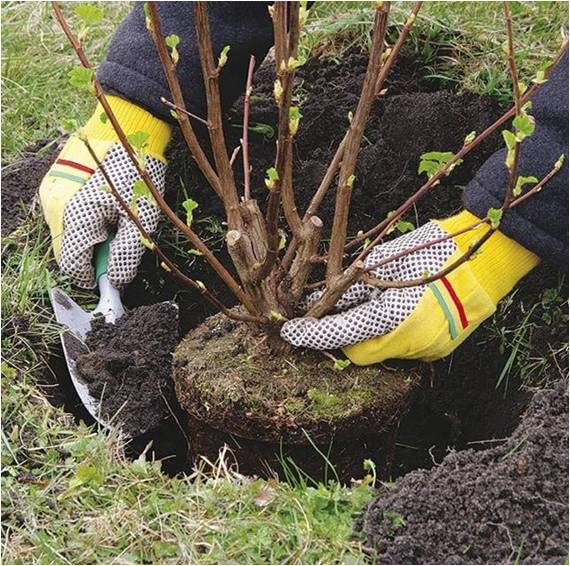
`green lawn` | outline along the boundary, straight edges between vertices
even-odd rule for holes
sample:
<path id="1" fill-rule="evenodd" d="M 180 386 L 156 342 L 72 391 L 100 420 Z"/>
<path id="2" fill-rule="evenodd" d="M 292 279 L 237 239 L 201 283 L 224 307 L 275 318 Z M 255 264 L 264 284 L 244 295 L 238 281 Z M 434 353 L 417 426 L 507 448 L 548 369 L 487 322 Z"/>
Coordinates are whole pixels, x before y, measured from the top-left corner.
<path id="1" fill-rule="evenodd" d="M 125 459 L 124 441 L 117 432 L 104 434 L 75 423 L 72 417 L 49 403 L 36 384 L 44 369 L 49 350 L 58 340 L 46 293 L 55 281 L 66 284 L 50 263 L 48 234 L 37 210 L 33 210 L 21 228 L 4 240 L 2 300 L 2 459 L 3 563 L 39 563 L 361 563 L 367 560 L 362 541 L 352 535 L 354 519 L 373 495 L 372 480 L 348 489 L 335 484 L 311 486 L 253 480 L 239 476 L 222 462 L 195 474 L 193 478 L 167 478 L 154 463 Z M 3 103 L 2 158 L 5 163 L 17 159 L 24 147 L 59 135 L 63 118 L 85 119 L 94 104 L 68 85 L 67 73 L 77 62 L 53 19 L 47 2 L 2 2 L 2 83 Z M 428 2 L 408 46 L 426 58 L 426 72 L 457 83 L 459 87 L 507 98 L 509 81 L 501 48 L 504 36 L 499 3 L 455 2 Z M 560 29 L 568 26 L 566 2 L 512 3 L 522 76 L 530 77 L 535 67 L 554 53 L 560 42 Z M 331 57 L 355 43 L 366 43 L 370 17 L 365 3 L 317 3 L 303 44 L 306 53 L 314 50 Z M 101 2 L 108 16 L 90 32 L 88 50 L 94 61 L 100 61 L 115 25 L 128 10 L 127 3 Z M 410 4 L 395 3 L 395 22 L 401 22 Z M 444 57 L 438 48 L 446 44 Z M 63 3 L 70 14 L 71 4 Z"/>

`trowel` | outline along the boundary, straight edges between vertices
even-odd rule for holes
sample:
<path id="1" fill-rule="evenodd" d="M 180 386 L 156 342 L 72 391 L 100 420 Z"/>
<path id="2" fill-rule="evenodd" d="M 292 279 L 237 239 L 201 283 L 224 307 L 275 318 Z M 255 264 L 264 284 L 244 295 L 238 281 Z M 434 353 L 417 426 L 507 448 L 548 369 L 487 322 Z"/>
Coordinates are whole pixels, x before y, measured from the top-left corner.
<path id="1" fill-rule="evenodd" d="M 98 304 L 94 310 L 90 312 L 84 310 L 60 288 L 53 287 L 50 292 L 50 298 L 57 322 L 65 327 L 60 333 L 63 352 L 72 382 L 82 403 L 93 418 L 105 427 L 109 428 L 109 423 L 101 417 L 99 408 L 100 400 L 92 396 L 77 369 L 76 361 L 79 356 L 90 351 L 85 343 L 86 337 L 91 328 L 91 321 L 97 315 L 102 315 L 107 323 L 113 323 L 125 313 L 119 290 L 111 285 L 107 276 L 107 269 L 110 243 L 114 237 L 112 233 L 106 241 L 96 246 L 94 252 L 94 261 L 95 275 L 100 295 Z"/>
<path id="2" fill-rule="evenodd" d="M 91 329 L 91 322 L 95 316 L 103 316 L 106 322 L 112 324 L 125 313 L 119 290 L 112 286 L 107 276 L 107 270 L 110 244 L 116 234 L 111 234 L 106 241 L 95 247 L 93 259 L 97 284 L 100 296 L 96 308 L 90 312 L 85 311 L 62 290 L 58 288 L 52 288 L 50 292 L 50 298 L 57 322 L 65 327 L 60 333 L 63 352 L 72 382 L 82 403 L 93 418 L 105 428 L 110 428 L 110 422 L 102 417 L 100 409 L 100 400 L 91 394 L 77 367 L 77 360 L 80 355 L 90 352 L 86 343 L 86 335 Z"/>

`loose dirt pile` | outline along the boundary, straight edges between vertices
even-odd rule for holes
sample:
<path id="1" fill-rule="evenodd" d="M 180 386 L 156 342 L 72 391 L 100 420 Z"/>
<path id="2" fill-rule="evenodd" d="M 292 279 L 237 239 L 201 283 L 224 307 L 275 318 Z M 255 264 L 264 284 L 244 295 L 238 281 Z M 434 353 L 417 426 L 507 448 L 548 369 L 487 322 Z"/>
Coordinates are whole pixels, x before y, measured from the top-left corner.
<path id="1" fill-rule="evenodd" d="M 121 317 L 115 324 L 107 324 L 102 317 L 93 319 L 92 330 L 88 333 L 86 343 L 91 352 L 77 358 L 77 367 L 91 394 L 101 401 L 101 415 L 118 425 L 132 438 L 156 427 L 171 414 L 174 397 L 174 392 L 171 376 L 171 354 L 179 339 L 177 309 L 173 304 L 162 303 L 138 308 Z"/>
<path id="2" fill-rule="evenodd" d="M 564 563 L 568 554 L 568 397 L 566 381 L 562 380 L 552 389 L 536 393 L 521 423 L 513 435 L 502 445 L 482 451 L 466 450 L 449 454 L 440 465 L 429 471 L 413 471 L 397 481 L 392 488 L 369 505 L 364 522 L 369 544 L 376 550 L 375 561 L 382 564 L 537 564 Z"/>

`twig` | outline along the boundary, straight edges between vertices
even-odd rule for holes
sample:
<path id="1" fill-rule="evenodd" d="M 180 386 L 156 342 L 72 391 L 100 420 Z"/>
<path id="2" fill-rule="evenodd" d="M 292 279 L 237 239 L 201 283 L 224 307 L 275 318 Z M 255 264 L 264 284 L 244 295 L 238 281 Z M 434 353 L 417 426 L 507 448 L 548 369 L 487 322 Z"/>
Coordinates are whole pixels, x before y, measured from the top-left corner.
<path id="1" fill-rule="evenodd" d="M 470 246 L 467 252 L 443 270 L 436 274 L 425 278 L 406 281 L 387 281 L 366 275 L 362 278 L 364 282 L 379 288 L 403 288 L 426 284 L 441 278 L 455 269 L 472 257 L 475 252 L 483 245 L 498 228 L 490 228 L 479 240 Z M 463 229 L 456 232 L 420 245 L 412 247 L 392 256 L 386 258 L 374 265 L 366 268 L 364 272 L 368 273 L 405 255 L 408 255 L 422 249 L 453 238 L 467 232 L 475 229 L 483 224 L 490 224 L 490 220 L 486 218 L 478 221 Z M 507 209 L 512 209 L 540 191 L 545 185 L 561 168 L 561 162 L 557 162 L 546 176 L 523 195 L 510 201 L 507 205 Z"/>
<path id="2" fill-rule="evenodd" d="M 204 119 L 197 115 L 192 113 L 185 109 L 168 100 L 164 97 L 161 97 L 161 102 L 177 112 L 181 112 L 194 119 L 198 121 L 204 125 L 208 127 L 209 123 Z"/>
<path id="3" fill-rule="evenodd" d="M 407 38 L 416 19 L 417 15 L 421 8 L 423 3 L 422 1 L 419 1 L 414 4 L 413 8 L 404 25 L 395 44 L 391 49 L 388 57 L 382 67 L 375 88 L 375 95 L 379 96 L 382 92 L 385 81 L 395 61 L 399 55 L 402 46 Z"/>
<path id="4" fill-rule="evenodd" d="M 519 81 L 514 52 L 514 46 L 511 13 L 507 2 L 503 1 L 503 12 L 506 25 L 508 53 L 508 63 L 513 85 L 514 103 L 516 117 L 521 116 L 522 112 L 521 97 Z M 521 141 L 516 138 L 513 153 L 512 165 L 508 166 L 509 178 L 502 209 L 505 210 L 514 197 L 513 193 L 517 182 L 517 175 L 520 153 Z"/>
<path id="5" fill-rule="evenodd" d="M 489 218 L 479 219 L 479 220 L 464 228 L 436 239 L 416 245 L 384 258 L 378 262 L 365 268 L 363 272 L 366 276 L 377 269 L 401 258 L 421 250 L 454 238 L 475 229 L 484 224 L 490 224 Z M 561 168 L 561 163 L 557 162 L 546 176 L 534 186 L 522 195 L 510 202 L 508 206 L 509 209 L 515 208 L 540 191 L 546 184 Z M 414 283 L 404 285 L 394 284 L 374 277 L 372 285 L 379 288 L 400 287 L 406 287 L 424 284 L 437 279 L 450 272 L 446 271 L 445 273 L 441 272 L 427 279 L 417 279 L 406 283 Z M 305 289 L 315 289 L 322 288 L 326 281 L 319 281 L 305 286 Z M 461 257 L 461 263 L 454 264 L 456 267 L 468 259 Z M 368 282 L 371 280 L 362 279 Z"/>
<path id="6" fill-rule="evenodd" d="M 424 285 L 437 280 L 453 271 L 472 257 L 481 247 L 495 232 L 497 228 L 490 228 L 483 236 L 469 247 L 468 251 L 441 271 L 433 275 L 424 278 L 402 281 L 392 281 L 384 280 L 368 275 L 362 277 L 363 282 L 372 286 L 383 289 L 392 288 L 404 288 Z"/>
<path id="7" fill-rule="evenodd" d="M 244 199 L 248 201 L 251 197 L 250 178 L 251 178 L 250 171 L 249 148 L 249 128 L 250 100 L 252 86 L 253 74 L 255 67 L 255 57 L 251 54 L 249 61 L 249 65 L 246 83 L 244 102 L 243 124 L 242 137 L 242 143 L 243 151 L 242 151 L 244 175 Z"/>

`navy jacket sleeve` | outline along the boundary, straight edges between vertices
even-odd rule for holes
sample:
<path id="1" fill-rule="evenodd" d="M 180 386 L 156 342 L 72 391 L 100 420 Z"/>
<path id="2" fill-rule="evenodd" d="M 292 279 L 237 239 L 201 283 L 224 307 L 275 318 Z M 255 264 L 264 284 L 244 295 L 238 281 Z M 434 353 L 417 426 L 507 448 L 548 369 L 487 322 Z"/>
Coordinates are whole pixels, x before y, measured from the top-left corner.
<path id="1" fill-rule="evenodd" d="M 568 191 L 569 187 L 568 172 L 568 159 L 566 159 L 564 166 L 539 193 L 506 214 L 501 224 L 502 231 L 559 269 L 568 271 Z M 552 73 L 549 81 L 541 87 L 532 100 L 533 104 L 530 112 L 535 118 L 536 126 L 534 134 L 522 143 L 519 174 L 540 179 L 550 171 L 562 153 L 568 158 L 568 52 L 564 56 Z M 464 202 L 467 208 L 480 217 L 486 216 L 488 209 L 500 207 L 503 202 L 507 180 L 507 171 L 504 163 L 506 150 L 502 149 L 492 155 L 483 165 L 467 187 L 464 196 Z"/>
<path id="2" fill-rule="evenodd" d="M 146 28 L 143 3 L 138 2 L 116 31 L 111 41 L 106 59 L 98 71 L 98 78 L 107 92 L 117 94 L 147 109 L 156 116 L 168 121 L 173 121 L 168 108 L 160 101 L 160 97 L 171 98 L 163 70 L 150 34 Z M 244 92 L 249 56 L 254 55 L 260 64 L 273 43 L 273 29 L 267 2 L 209 2 L 208 9 L 214 56 L 218 56 L 226 44 L 230 46 L 228 61 L 221 74 L 220 87 L 224 108 L 228 108 Z M 178 49 L 180 56 L 177 72 L 188 110 L 204 117 L 206 105 L 201 68 L 193 21 L 194 3 L 185 1 L 173 2 L 157 2 L 163 35 L 177 34 L 180 39 Z"/>

